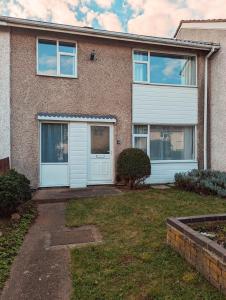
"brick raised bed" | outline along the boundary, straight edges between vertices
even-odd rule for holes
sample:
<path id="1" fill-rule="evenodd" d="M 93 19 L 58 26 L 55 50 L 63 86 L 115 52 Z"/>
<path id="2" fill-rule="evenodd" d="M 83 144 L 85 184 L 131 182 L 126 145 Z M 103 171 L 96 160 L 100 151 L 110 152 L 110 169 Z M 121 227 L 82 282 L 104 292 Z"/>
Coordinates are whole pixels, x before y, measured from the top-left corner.
<path id="1" fill-rule="evenodd" d="M 192 229 L 189 225 L 194 224 L 206 222 L 226 222 L 226 214 L 219 215 L 209 215 L 189 217 L 173 218 L 167 218 L 167 243 L 172 247 L 178 252 L 201 273 L 216 287 L 224 294 L 226 295 L 226 249 L 222 247 L 215 242 L 202 235 L 202 234 Z"/>

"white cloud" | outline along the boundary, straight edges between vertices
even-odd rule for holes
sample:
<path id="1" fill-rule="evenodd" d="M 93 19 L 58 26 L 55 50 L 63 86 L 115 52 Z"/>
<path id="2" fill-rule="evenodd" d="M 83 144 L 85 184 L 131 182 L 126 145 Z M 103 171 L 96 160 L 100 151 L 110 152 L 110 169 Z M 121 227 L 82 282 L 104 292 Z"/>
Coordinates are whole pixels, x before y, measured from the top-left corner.
<path id="1" fill-rule="evenodd" d="M 163 74 L 167 76 L 170 76 L 174 73 L 177 68 L 181 66 L 180 62 L 176 60 L 169 60 L 166 64 L 166 65 L 163 71 Z"/>
<path id="2" fill-rule="evenodd" d="M 102 8 L 107 9 L 111 8 L 111 7 L 114 2 L 114 0 L 95 0 L 96 4 Z"/>
<path id="3" fill-rule="evenodd" d="M 78 5 L 79 0 L 18 0 L 18 2 L 14 2 L 14 0 L 8 0 L 5 4 L 5 8 L 9 15 L 15 17 L 25 18 L 38 19 L 47 20 L 51 17 L 52 22 L 65 23 L 73 25 L 77 25 L 84 26 L 83 22 L 79 21 L 75 18 L 75 14 L 69 7 L 69 5 L 74 6 Z M 3 7 L 0 7 L 0 13 L 4 12 L 3 11 Z"/>
<path id="4" fill-rule="evenodd" d="M 92 24 L 93 20 L 97 18 L 98 17 L 98 13 L 97 13 L 93 11 L 88 11 L 86 15 L 86 23 L 88 24 Z"/>
<path id="5" fill-rule="evenodd" d="M 122 27 L 119 19 L 116 14 L 109 12 L 105 12 L 107 13 L 99 14 L 98 17 L 95 19 L 97 19 L 101 27 L 102 27 L 107 30 L 116 31 L 122 31 Z"/>
<path id="6" fill-rule="evenodd" d="M 116 0 L 16 0 L 0 0 L 0 14 L 7 14 L 15 17 L 46 20 L 58 23 L 62 23 L 81 26 L 90 26 L 94 20 L 97 20 L 102 28 L 115 31 L 122 31 L 122 24 L 118 16 L 110 10 Z M 224 18 L 225 14 L 226 0 L 216 0 L 212 1 L 200 0 L 122 0 L 125 11 L 129 6 L 132 10 L 132 15 L 128 23 L 128 31 L 139 34 L 163 36 L 169 35 L 171 36 L 174 32 L 181 19 L 206 18 Z M 101 8 L 107 11 L 103 12 L 94 11 L 90 8 L 93 3 L 97 4 Z M 78 5 L 80 10 L 84 15 L 84 20 L 78 20 L 76 10 Z"/>
<path id="7" fill-rule="evenodd" d="M 149 0 L 127 0 L 127 2 L 133 10 L 134 14 L 128 23 L 128 31 L 140 34 L 151 35 L 158 35 L 162 36 L 167 35 L 172 35 L 180 20 L 182 19 L 205 18 L 224 18 L 225 16 L 224 9 L 221 8 L 226 7 L 226 0 L 217 0 L 213 1 L 199 0 L 187 0 L 184 2 L 180 1 L 162 0 L 155 1 Z"/>
<path id="8" fill-rule="evenodd" d="M 16 2 L 13 0 L 8 0 L 4 3 L 0 2 L 0 14 L 2 14 L 6 11 L 8 15 L 13 17 L 34 19 L 49 20 L 53 22 L 81 26 L 90 26 L 95 19 L 98 21 L 101 27 L 107 30 L 117 31 L 121 31 L 122 29 L 120 21 L 116 14 L 109 12 L 101 13 L 95 12 L 89 9 L 88 5 L 91 0 L 19 0 Z M 71 8 L 76 8 L 77 5 L 80 5 L 80 10 L 86 15 L 83 21 L 76 20 L 76 14 Z M 99 5 L 106 8 L 111 6 L 114 0 L 95 0 Z"/>

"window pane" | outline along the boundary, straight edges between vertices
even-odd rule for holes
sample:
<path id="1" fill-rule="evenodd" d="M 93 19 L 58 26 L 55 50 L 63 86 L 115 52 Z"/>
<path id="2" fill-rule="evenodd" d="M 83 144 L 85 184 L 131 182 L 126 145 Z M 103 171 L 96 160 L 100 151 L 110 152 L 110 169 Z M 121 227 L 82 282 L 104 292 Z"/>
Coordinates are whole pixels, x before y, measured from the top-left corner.
<path id="1" fill-rule="evenodd" d="M 196 85 L 196 61 L 195 57 L 181 56 L 170 55 L 156 54 L 151 54 L 150 59 L 150 82 L 153 83 L 167 84 L 188 85 Z"/>
<path id="2" fill-rule="evenodd" d="M 153 160 L 162 160 L 163 158 L 162 140 L 161 137 L 161 130 L 159 129 L 150 129 L 150 159 Z"/>
<path id="3" fill-rule="evenodd" d="M 64 42 L 60 42 L 59 45 L 59 50 L 60 52 L 64 52 L 74 54 L 75 52 L 75 44 L 73 43 Z"/>
<path id="4" fill-rule="evenodd" d="M 146 153 L 147 153 L 147 138 L 145 137 L 135 137 L 134 140 L 134 147 L 142 150 Z"/>
<path id="5" fill-rule="evenodd" d="M 42 124 L 41 137 L 41 154 L 42 162 L 45 163 L 51 163 L 68 162 L 68 129 L 67 124 Z"/>
<path id="6" fill-rule="evenodd" d="M 109 139 L 110 135 L 109 134 L 109 130 L 110 130 L 108 126 L 91 126 L 91 154 L 109 154 L 110 152 L 110 146 Z"/>
<path id="7" fill-rule="evenodd" d="M 147 81 L 147 64 L 145 63 L 135 63 L 135 65 L 134 72 L 135 72 L 134 76 L 134 80 L 137 81 Z"/>
<path id="8" fill-rule="evenodd" d="M 147 134 L 148 132 L 148 126 L 146 125 L 134 125 L 134 134 Z"/>
<path id="9" fill-rule="evenodd" d="M 163 127 L 161 128 L 150 128 L 150 152 L 151 160 L 188 160 L 194 158 L 194 152 L 193 131 L 193 127 L 180 128 L 182 127 Z"/>
<path id="10" fill-rule="evenodd" d="M 38 71 L 43 74 L 50 75 L 56 75 L 57 73 L 57 49 L 56 42 L 54 41 L 39 40 L 38 45 Z"/>
<path id="11" fill-rule="evenodd" d="M 74 56 L 60 55 L 60 74 L 63 75 L 67 75 L 74 76 L 75 74 L 75 60 Z"/>
<path id="12" fill-rule="evenodd" d="M 134 51 L 133 58 L 134 60 L 139 61 L 148 61 L 148 52 L 136 51 Z"/>

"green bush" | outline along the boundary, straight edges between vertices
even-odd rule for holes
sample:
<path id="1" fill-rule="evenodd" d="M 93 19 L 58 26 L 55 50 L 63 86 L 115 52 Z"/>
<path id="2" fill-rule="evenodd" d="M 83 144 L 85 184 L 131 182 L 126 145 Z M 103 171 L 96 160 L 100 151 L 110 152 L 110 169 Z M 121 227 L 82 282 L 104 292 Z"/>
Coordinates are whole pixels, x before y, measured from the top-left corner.
<path id="1" fill-rule="evenodd" d="M 226 197 L 226 172 L 215 171 L 209 170 L 198 170 L 194 169 L 194 170 L 184 173 L 179 173 L 175 174 L 175 182 L 176 186 L 185 190 L 189 191 L 193 191 L 202 194 L 211 195 L 216 195 L 222 197 Z"/>
<path id="2" fill-rule="evenodd" d="M 151 173 L 151 169 L 150 160 L 149 158 L 142 150 L 133 148 L 130 148 L 123 150 L 119 155 L 117 162 L 117 174 L 120 179 L 124 180 L 127 185 L 131 188 L 145 180 Z"/>
<path id="3" fill-rule="evenodd" d="M 31 195 L 30 182 L 24 175 L 20 174 L 14 170 L 10 170 L 5 174 L 1 176 L 0 177 L 0 215 L 2 215 L 7 216 L 16 211 L 18 207 L 27 201 L 31 199 Z"/>

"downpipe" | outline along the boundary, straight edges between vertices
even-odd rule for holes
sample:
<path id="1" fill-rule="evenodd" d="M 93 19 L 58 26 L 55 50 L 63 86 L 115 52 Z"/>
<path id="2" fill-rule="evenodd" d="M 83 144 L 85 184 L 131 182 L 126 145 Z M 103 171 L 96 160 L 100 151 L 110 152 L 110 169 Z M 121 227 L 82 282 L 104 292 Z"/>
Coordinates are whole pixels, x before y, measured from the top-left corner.
<path id="1" fill-rule="evenodd" d="M 208 169 L 207 168 L 208 155 L 207 154 L 207 148 L 208 130 L 208 64 L 210 56 L 216 51 L 215 47 L 212 47 L 212 48 L 209 53 L 205 56 L 205 74 L 204 93 L 204 170 Z"/>

